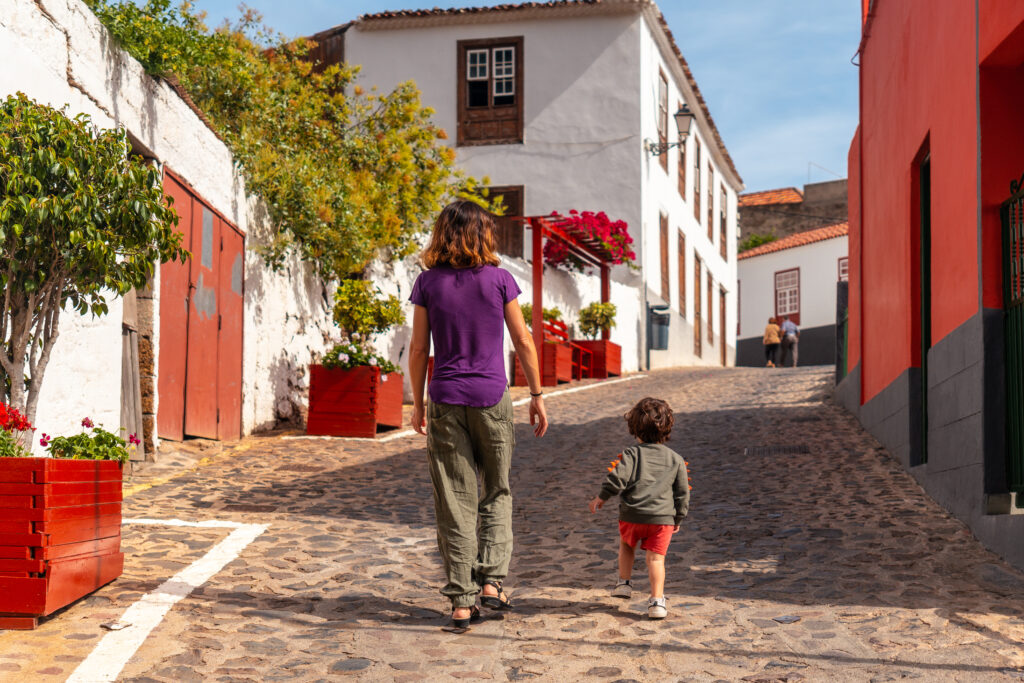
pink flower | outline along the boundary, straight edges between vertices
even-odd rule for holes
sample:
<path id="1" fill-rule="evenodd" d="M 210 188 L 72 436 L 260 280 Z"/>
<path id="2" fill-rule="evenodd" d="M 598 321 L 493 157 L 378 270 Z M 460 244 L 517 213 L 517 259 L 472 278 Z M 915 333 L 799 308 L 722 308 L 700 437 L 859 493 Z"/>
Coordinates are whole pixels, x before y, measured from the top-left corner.
<path id="1" fill-rule="evenodd" d="M 91 428 L 95 425 L 89 417 L 85 417 L 82 421 L 81 423 L 82 427 L 87 428 L 87 429 Z"/>
<path id="2" fill-rule="evenodd" d="M 49 443 L 52 438 L 47 434 L 43 433 L 40 439 L 40 445 L 44 447 L 48 446 Z"/>
<path id="3" fill-rule="evenodd" d="M 133 445 L 139 445 L 141 442 L 139 438 L 134 433 L 129 435 L 129 443 Z"/>

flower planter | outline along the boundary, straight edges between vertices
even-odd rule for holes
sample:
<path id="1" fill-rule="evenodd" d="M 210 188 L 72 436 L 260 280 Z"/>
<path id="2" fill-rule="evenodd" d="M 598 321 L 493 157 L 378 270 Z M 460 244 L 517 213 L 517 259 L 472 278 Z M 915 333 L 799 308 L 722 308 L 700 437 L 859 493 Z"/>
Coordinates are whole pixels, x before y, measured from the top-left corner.
<path id="1" fill-rule="evenodd" d="M 554 386 L 558 384 L 571 381 L 572 377 L 572 350 L 567 344 L 546 341 L 543 345 L 541 364 L 541 386 Z M 514 375 L 513 386 L 524 386 L 528 385 L 517 355 L 513 351 Z"/>
<path id="2" fill-rule="evenodd" d="M 621 376 L 621 346 L 608 340 L 574 340 L 572 342 L 592 352 L 593 363 L 591 377 L 599 379 L 606 379 L 611 376 Z"/>
<path id="3" fill-rule="evenodd" d="M 402 410 L 403 388 L 402 375 L 398 373 L 382 374 L 379 368 L 371 366 L 363 366 L 346 369 L 330 369 L 320 365 L 310 365 L 309 411 L 307 421 L 307 434 L 316 435 L 360 437 L 374 438 L 380 426 L 397 428 L 402 426 Z"/>
<path id="4" fill-rule="evenodd" d="M 35 629 L 38 618 L 48 615 L 116 579 L 123 571 L 123 555 L 120 551 L 121 531 L 122 471 L 118 462 L 41 458 L 0 459 L 0 629 Z"/>

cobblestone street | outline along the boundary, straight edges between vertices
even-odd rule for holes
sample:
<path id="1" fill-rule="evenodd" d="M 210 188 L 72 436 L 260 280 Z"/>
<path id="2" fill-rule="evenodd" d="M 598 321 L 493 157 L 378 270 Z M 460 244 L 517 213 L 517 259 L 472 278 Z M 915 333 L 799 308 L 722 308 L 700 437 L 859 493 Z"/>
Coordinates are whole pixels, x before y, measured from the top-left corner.
<path id="1" fill-rule="evenodd" d="M 551 397 L 547 404 L 553 427 L 540 441 L 528 431 L 525 406 L 516 408 L 518 445 L 513 470 L 515 553 L 508 585 L 516 611 L 486 620 L 461 636 L 441 632 L 449 611 L 436 589 L 443 583 L 433 528 L 433 511 L 422 436 L 403 436 L 383 443 L 255 437 L 225 448 L 207 460 L 147 471 L 126 484 L 125 518 L 223 520 L 270 525 L 238 557 L 171 609 L 120 674 L 124 680 L 449 680 L 453 678 L 508 680 L 708 681 L 889 680 L 983 681 L 1024 679 L 1024 577 L 974 541 L 965 526 L 942 511 L 852 418 L 830 401 L 831 370 L 820 368 L 770 371 L 751 369 L 655 371 L 645 377 Z M 590 516 L 585 503 L 597 492 L 608 461 L 630 441 L 621 414 L 644 394 L 668 399 L 678 413 L 671 445 L 689 461 L 694 491 L 689 515 L 667 556 L 668 619 L 648 622 L 642 553 L 638 553 L 634 600 L 611 599 L 617 544 L 616 504 Z M 0 680 L 64 680 L 88 654 L 127 607 L 227 537 L 229 529 L 125 525 L 126 570 L 122 578 L 28 632 L 0 632 Z M 803 454 L 770 454 L 759 446 L 807 446 Z"/>

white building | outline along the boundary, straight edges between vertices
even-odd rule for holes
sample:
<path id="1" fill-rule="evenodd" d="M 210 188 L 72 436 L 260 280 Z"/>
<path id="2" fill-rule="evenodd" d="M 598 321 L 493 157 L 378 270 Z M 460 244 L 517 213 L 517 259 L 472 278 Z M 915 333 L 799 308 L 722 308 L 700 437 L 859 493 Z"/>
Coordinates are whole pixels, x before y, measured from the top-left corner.
<path id="1" fill-rule="evenodd" d="M 280 273 L 268 269 L 256 249 L 269 232 L 265 210 L 246 191 L 230 152 L 187 98 L 168 82 L 146 76 L 141 65 L 118 47 L 100 22 L 81 0 L 5 0 L 0 15 L 0 98 L 20 91 L 38 102 L 66 110 L 68 115 L 87 113 L 97 127 L 125 127 L 136 151 L 160 164 L 165 172 L 165 190 L 177 196 L 175 206 L 182 218 L 179 228 L 192 227 L 193 242 L 185 245 L 204 258 L 192 260 L 192 283 L 217 282 L 210 274 L 220 274 L 215 316 L 184 318 L 190 275 L 172 284 L 166 275 L 175 273 L 173 264 L 158 268 L 151 291 L 139 292 L 138 304 L 109 296 L 109 314 L 98 319 L 65 310 L 60 319 L 60 333 L 43 380 L 36 424 L 40 431 L 55 435 L 76 433 L 85 415 L 112 431 L 125 423 L 121 397 L 133 375 L 141 394 L 142 423 L 150 447 L 157 436 L 229 438 L 273 425 L 303 404 L 306 368 L 313 354 L 324 349 L 334 328 L 324 286 L 307 265 L 292 257 Z M 138 330 L 140 352 L 134 371 L 122 371 L 122 362 L 133 362 L 123 349 L 123 325 Z M 218 234 L 234 249 L 215 248 Z M 213 357 L 213 372 L 201 367 Z"/>
<path id="2" fill-rule="evenodd" d="M 446 130 L 460 166 L 504 195 L 513 215 L 565 213 L 572 209 L 602 211 L 629 224 L 640 270 L 613 269 L 611 299 L 620 312 L 611 339 L 622 345 L 624 370 L 675 365 L 727 365 L 734 361 L 736 318 L 736 196 L 743 186 L 692 75 L 655 3 L 648 0 L 606 0 L 600 3 L 562 1 L 482 8 L 387 12 L 370 15 L 313 36 L 319 44 L 319 59 L 329 63 L 342 59 L 362 67 L 360 82 L 386 92 L 404 81 L 415 80 L 424 102 L 435 110 L 434 121 Z M 545 305 L 558 305 L 572 324 L 579 308 L 600 298 L 598 277 L 549 271 L 545 275 Z M 516 275 L 529 301 L 529 238 L 510 225 L 501 240 L 506 266 Z M 647 306 L 667 304 L 672 310 L 668 350 L 647 351 Z M 673 115 L 684 103 L 696 114 L 686 143 L 656 157 L 647 151 L 645 141 L 675 141 L 679 138 Z"/>
<path id="3" fill-rule="evenodd" d="M 763 333 L 769 317 L 789 316 L 800 328 L 799 365 L 834 364 L 836 359 L 836 326 L 837 282 L 847 280 L 848 266 L 848 223 L 844 222 L 788 236 L 741 253 L 738 257 L 739 265 L 740 319 L 736 363 L 745 366 L 764 366 Z"/>

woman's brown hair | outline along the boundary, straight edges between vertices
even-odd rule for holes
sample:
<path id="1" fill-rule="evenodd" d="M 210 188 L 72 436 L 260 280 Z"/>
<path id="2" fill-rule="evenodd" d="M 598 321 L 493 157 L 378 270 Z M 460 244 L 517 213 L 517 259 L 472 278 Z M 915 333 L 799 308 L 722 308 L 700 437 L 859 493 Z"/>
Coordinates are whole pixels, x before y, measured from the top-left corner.
<path id="1" fill-rule="evenodd" d="M 647 397 L 640 400 L 625 416 L 630 434 L 646 443 L 663 443 L 669 438 L 674 424 L 673 412 L 667 402 L 651 397 Z"/>
<path id="2" fill-rule="evenodd" d="M 440 213 L 435 223 L 429 243 L 421 256 L 422 265 L 428 269 L 443 265 L 448 265 L 455 268 L 467 268 L 485 265 L 498 265 L 501 261 L 495 253 L 496 246 L 494 235 L 495 228 L 492 215 L 480 206 L 469 200 L 458 200 L 447 205 Z"/>

